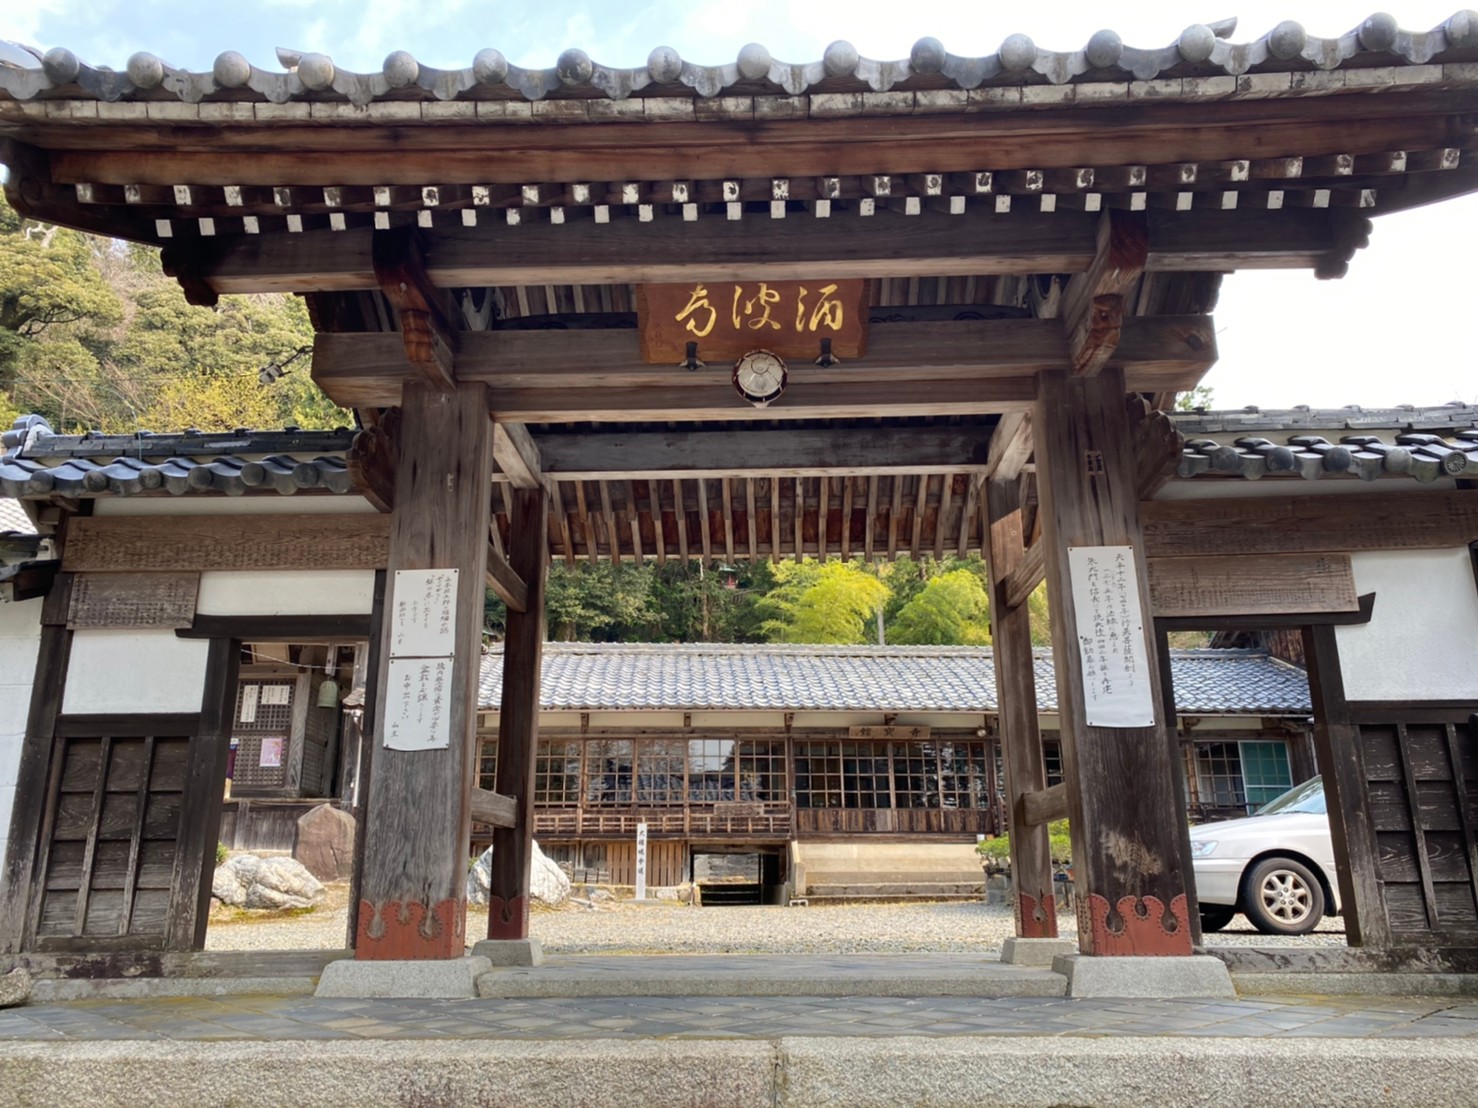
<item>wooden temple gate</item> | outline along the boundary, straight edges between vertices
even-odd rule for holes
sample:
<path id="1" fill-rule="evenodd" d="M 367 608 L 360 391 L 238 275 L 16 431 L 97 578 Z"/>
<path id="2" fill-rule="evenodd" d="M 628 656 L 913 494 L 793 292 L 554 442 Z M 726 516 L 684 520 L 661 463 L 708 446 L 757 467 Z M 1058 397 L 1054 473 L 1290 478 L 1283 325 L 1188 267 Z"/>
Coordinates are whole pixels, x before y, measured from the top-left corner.
<path id="1" fill-rule="evenodd" d="M 464 849 L 473 819 L 496 826 L 490 938 L 526 938 L 544 578 L 550 558 L 891 557 L 900 552 L 987 551 L 1020 936 L 1057 935 L 1045 822 L 1071 816 L 1081 950 L 1096 955 L 1189 955 L 1199 934 L 1174 736 L 1168 729 L 1154 616 L 1226 615 L 1225 595 L 1245 596 L 1244 615 L 1350 612 L 1349 597 L 1315 595 L 1295 572 L 1275 580 L 1173 512 L 1147 520 L 1142 504 L 1167 476 L 1182 445 L 1161 412 L 1216 361 L 1212 310 L 1223 273 L 1290 267 L 1340 277 L 1378 215 L 1475 189 L 1473 66 L 1392 62 L 1387 82 L 1314 82 L 1265 42 L 1252 78 L 1198 75 L 1186 42 L 1152 90 L 1106 63 L 1052 85 L 1012 67 L 977 91 L 955 82 L 939 44 L 926 39 L 885 91 L 844 51 L 799 88 L 754 47 L 700 96 L 659 51 L 629 98 L 578 50 L 540 78 L 483 57 L 452 91 L 404 59 L 374 78 L 337 75 L 326 57 L 304 56 L 267 103 L 256 70 L 225 54 L 214 75 L 176 75 L 183 101 L 154 82 L 122 105 L 94 98 L 85 66 L 48 54 L 49 91 L 39 100 L 0 100 L 7 196 L 23 214 L 164 247 L 164 265 L 199 305 L 231 292 L 293 291 L 306 295 L 316 330 L 313 379 L 364 422 L 350 465 L 363 494 L 389 515 L 384 612 L 370 697 L 374 743 L 357 879 L 358 959 L 454 958 L 464 953 Z M 475 788 L 475 687 L 485 581 L 510 607 L 497 772 L 501 796 Z M 1050 588 L 1066 783 L 1046 789 L 1024 600 L 1044 577 Z M 1475 46 L 1462 28 L 1429 52 L 1462 62 Z M 1345 909 L 1363 920 L 1376 894 L 1356 876 Z M 1355 46 L 1378 66 L 1390 46 Z M 1332 809 L 1350 783 L 1331 774 Z"/>

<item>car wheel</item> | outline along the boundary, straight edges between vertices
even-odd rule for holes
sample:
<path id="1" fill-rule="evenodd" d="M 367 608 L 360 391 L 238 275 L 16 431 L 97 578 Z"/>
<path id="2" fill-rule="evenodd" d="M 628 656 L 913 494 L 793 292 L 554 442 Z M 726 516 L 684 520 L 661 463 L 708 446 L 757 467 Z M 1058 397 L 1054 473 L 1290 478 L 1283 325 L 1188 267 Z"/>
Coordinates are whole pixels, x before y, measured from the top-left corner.
<path id="1" fill-rule="evenodd" d="M 1321 884 L 1306 865 L 1290 858 L 1275 857 L 1262 860 L 1247 875 L 1244 893 L 1245 914 L 1261 933 L 1295 935 L 1310 932 L 1324 916 L 1325 900 Z"/>
<path id="2" fill-rule="evenodd" d="M 1203 932 L 1214 932 L 1221 931 L 1230 924 L 1236 913 L 1235 908 L 1221 905 L 1201 905 L 1200 910 L 1201 928 Z"/>

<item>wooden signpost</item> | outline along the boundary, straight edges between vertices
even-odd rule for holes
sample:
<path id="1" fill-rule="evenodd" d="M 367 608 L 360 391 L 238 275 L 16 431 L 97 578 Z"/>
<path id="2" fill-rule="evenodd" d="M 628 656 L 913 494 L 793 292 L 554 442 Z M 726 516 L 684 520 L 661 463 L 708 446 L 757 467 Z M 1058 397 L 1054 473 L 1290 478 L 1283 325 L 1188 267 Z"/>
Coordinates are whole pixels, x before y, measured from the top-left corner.
<path id="1" fill-rule="evenodd" d="M 822 340 L 829 340 L 831 355 L 840 359 L 859 358 L 865 353 L 868 303 L 868 282 L 863 279 L 822 281 L 699 281 L 688 284 L 650 284 L 637 287 L 637 307 L 643 359 L 650 364 L 682 364 L 688 357 L 688 343 L 696 343 L 696 358 L 710 364 L 732 361 L 760 347 L 786 358 L 813 360 L 822 355 Z"/>

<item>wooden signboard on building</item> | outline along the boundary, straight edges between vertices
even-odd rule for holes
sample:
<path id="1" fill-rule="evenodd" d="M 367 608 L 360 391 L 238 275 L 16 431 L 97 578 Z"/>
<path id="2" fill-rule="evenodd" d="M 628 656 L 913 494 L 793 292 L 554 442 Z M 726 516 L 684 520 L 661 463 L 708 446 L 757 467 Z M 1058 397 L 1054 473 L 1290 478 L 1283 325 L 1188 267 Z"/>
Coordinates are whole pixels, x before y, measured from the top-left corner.
<path id="1" fill-rule="evenodd" d="M 69 629 L 96 628 L 188 628 L 194 619 L 200 576 L 197 572 L 118 574 L 81 573 L 75 576 L 71 593 L 67 621 Z"/>
<path id="2" fill-rule="evenodd" d="M 866 352 L 867 280 L 818 280 L 802 281 L 702 281 L 686 284 L 646 284 L 637 287 L 638 320 L 644 361 L 653 364 L 680 364 L 687 359 L 688 343 L 696 343 L 696 358 L 711 365 L 734 361 L 759 347 L 786 358 L 814 360 L 821 355 L 821 339 L 830 340 L 832 355 L 840 359 L 859 358 Z"/>

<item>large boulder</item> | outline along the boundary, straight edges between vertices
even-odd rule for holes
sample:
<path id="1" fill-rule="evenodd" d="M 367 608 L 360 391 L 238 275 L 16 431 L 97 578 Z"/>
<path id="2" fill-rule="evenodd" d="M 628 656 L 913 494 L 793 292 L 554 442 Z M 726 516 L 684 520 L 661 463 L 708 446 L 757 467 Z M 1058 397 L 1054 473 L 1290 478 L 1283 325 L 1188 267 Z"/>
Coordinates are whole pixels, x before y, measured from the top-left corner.
<path id="1" fill-rule="evenodd" d="M 234 856 L 215 870 L 211 895 L 228 905 L 250 909 L 301 909 L 315 907 L 325 896 L 325 888 L 299 861 L 286 857 L 264 858 L 248 854 Z"/>
<path id="2" fill-rule="evenodd" d="M 568 876 L 544 854 L 535 841 L 530 876 L 530 899 L 552 906 L 559 906 L 569 898 L 571 885 Z M 489 899 L 492 848 L 490 846 L 469 870 L 466 882 L 467 899 L 472 905 L 487 906 Z"/>
<path id="3" fill-rule="evenodd" d="M 328 803 L 323 803 L 298 818 L 292 855 L 318 880 L 326 882 L 347 881 L 352 872 L 355 832 L 355 819 L 350 814 Z"/>
<path id="4" fill-rule="evenodd" d="M 29 997 L 32 989 L 32 977 L 24 967 L 16 967 L 7 974 L 0 975 L 0 1009 L 24 1004 Z"/>

